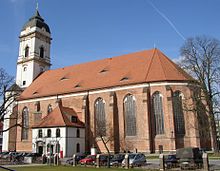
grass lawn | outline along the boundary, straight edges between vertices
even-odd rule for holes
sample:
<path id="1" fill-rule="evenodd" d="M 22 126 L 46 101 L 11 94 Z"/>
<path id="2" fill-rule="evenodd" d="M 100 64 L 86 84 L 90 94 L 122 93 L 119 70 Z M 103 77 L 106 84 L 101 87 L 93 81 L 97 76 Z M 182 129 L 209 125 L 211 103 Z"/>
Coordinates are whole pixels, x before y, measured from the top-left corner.
<path id="1" fill-rule="evenodd" d="M 17 167 L 10 168 L 16 171 L 124 171 L 122 170 L 127 171 L 124 169 L 120 169 L 114 168 L 108 169 L 110 168 L 98 168 L 84 167 L 80 167 L 64 166 L 35 166 L 29 167 L 25 166 L 27 167 L 19 167 L 15 168 Z M 141 171 L 143 169 L 128 169 L 131 170 Z"/>

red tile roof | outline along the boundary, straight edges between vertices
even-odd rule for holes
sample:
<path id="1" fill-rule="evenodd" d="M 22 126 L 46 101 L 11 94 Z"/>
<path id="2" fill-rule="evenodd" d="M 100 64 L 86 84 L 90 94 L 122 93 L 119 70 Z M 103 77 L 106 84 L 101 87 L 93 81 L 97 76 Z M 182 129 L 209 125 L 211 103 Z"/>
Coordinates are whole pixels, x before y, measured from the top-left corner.
<path id="1" fill-rule="evenodd" d="M 111 87 L 127 85 L 141 83 L 158 82 L 165 81 L 185 81 L 194 80 L 190 76 L 179 67 L 167 57 L 158 49 L 153 49 L 124 55 L 81 64 L 71 66 L 47 71 L 38 77 L 20 96 L 20 100 L 25 99 L 55 95 L 60 94 L 65 94 L 75 92 L 80 92 L 84 91 Z"/>
<path id="2" fill-rule="evenodd" d="M 41 122 L 38 124 L 33 126 L 32 128 L 40 128 L 57 127 L 84 127 L 84 124 L 78 120 L 77 123 L 74 123 L 70 121 L 70 117 L 72 116 L 76 116 L 77 118 L 77 115 L 75 111 L 73 109 L 61 106 L 62 105 L 58 105 L 53 111 L 43 118 Z"/>

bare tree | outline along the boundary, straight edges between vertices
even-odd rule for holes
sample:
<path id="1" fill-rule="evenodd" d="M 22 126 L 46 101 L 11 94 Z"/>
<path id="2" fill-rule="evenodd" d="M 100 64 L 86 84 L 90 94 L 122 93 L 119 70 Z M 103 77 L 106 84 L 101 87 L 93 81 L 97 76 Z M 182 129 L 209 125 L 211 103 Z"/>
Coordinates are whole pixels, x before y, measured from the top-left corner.
<path id="1" fill-rule="evenodd" d="M 96 123 L 96 136 L 97 141 L 101 140 L 106 149 L 106 150 L 108 154 L 108 159 L 107 166 L 110 167 L 110 152 L 108 144 L 111 145 L 109 144 L 113 141 L 114 137 L 113 133 L 113 129 L 111 125 L 112 124 L 106 124 L 106 121 L 102 120 L 97 120 Z"/>
<path id="2" fill-rule="evenodd" d="M 17 96 L 20 94 L 21 90 L 16 84 L 13 84 L 14 78 L 8 74 L 6 72 L 3 68 L 0 68 L 0 96 L 2 99 L 2 100 L 0 104 L 0 121 L 2 122 L 5 120 L 17 120 L 16 114 L 11 117 L 8 115 L 6 114 L 12 114 L 16 107 L 15 101 Z M 22 126 L 19 124 L 16 121 L 11 123 L 14 123 L 7 128 L 7 129 L 1 131 L 3 132 L 7 131 L 12 128 L 19 125 Z"/>
<path id="3" fill-rule="evenodd" d="M 213 143 L 212 145 L 215 151 L 219 150 L 218 149 L 217 144 L 217 136 L 216 132 L 215 115 L 219 114 L 220 96 L 220 42 L 216 39 L 203 36 L 192 38 L 187 39 L 185 43 L 182 47 L 180 51 L 183 58 L 179 64 L 191 75 L 197 80 L 201 90 L 199 94 L 199 99 L 206 105 L 205 109 L 208 114 L 210 122 L 211 128 L 211 134 L 213 139 Z"/>

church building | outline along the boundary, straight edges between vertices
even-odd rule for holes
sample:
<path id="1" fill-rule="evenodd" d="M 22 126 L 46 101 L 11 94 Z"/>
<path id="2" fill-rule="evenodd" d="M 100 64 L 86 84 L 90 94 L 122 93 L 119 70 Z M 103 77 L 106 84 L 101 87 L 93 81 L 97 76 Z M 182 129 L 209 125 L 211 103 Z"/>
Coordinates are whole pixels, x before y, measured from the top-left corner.
<path id="1" fill-rule="evenodd" d="M 156 48 L 90 62 L 50 70 L 51 62 L 50 52 L 51 36 L 50 28 L 45 22 L 37 10 L 34 16 L 29 19 L 22 29 L 20 36 L 20 41 L 19 54 L 17 64 L 16 84 L 23 90 L 18 98 L 15 112 L 11 115 L 17 115 L 17 122 L 22 124 L 14 130 L 12 137 L 12 130 L 6 133 L 8 138 L 3 144 L 3 150 L 11 150 L 44 153 L 50 151 L 61 154 L 65 157 L 69 157 L 76 153 L 89 152 L 93 146 L 100 152 L 106 152 L 107 150 L 100 138 L 100 129 L 105 140 L 109 140 L 107 144 L 108 149 L 112 152 L 129 151 L 134 151 L 150 153 L 155 153 L 161 151 L 174 151 L 178 148 L 187 147 L 204 147 L 211 148 L 211 136 L 204 137 L 200 128 L 201 126 L 198 116 L 196 112 L 188 109 L 195 105 L 193 99 L 196 93 L 195 89 L 199 88 L 194 79 L 173 62 L 164 54 L 160 50 Z"/>

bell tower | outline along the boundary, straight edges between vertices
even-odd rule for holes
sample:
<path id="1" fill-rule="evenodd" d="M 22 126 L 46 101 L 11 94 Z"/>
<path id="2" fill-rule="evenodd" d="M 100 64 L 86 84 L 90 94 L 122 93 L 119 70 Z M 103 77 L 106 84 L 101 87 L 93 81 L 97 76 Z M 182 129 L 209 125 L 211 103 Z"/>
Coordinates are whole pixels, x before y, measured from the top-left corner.
<path id="1" fill-rule="evenodd" d="M 45 23 L 43 18 L 40 15 L 38 10 L 37 8 L 35 13 L 23 27 L 22 29 L 19 37 L 20 41 L 19 50 L 19 54 L 17 62 L 17 66 L 16 83 L 20 88 L 25 88 L 29 86 L 37 76 L 43 72 L 50 69 L 51 64 L 50 57 L 50 48 L 51 40 L 52 40 L 49 26 Z"/>

